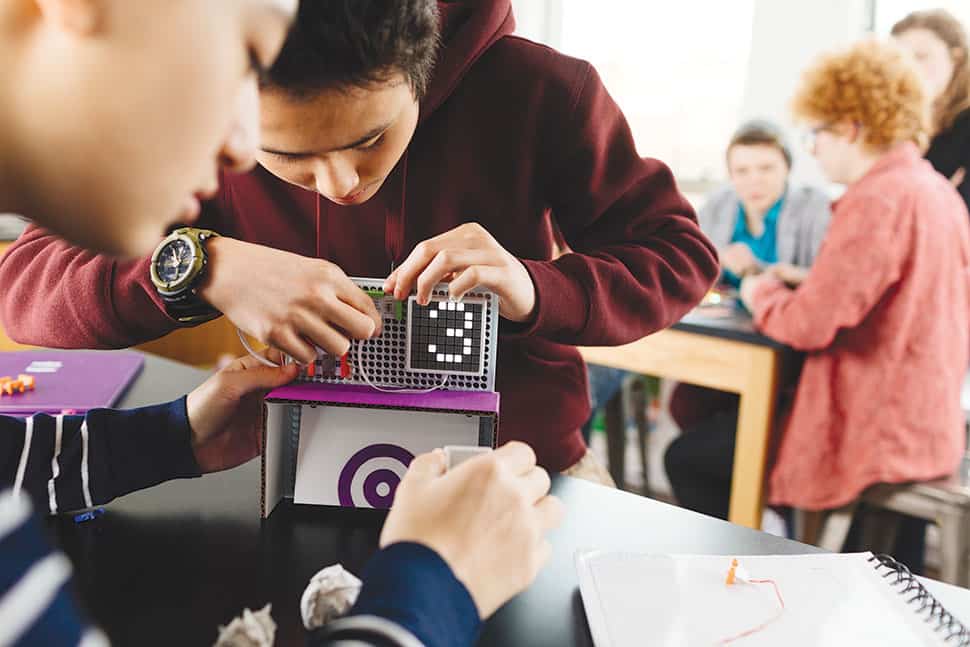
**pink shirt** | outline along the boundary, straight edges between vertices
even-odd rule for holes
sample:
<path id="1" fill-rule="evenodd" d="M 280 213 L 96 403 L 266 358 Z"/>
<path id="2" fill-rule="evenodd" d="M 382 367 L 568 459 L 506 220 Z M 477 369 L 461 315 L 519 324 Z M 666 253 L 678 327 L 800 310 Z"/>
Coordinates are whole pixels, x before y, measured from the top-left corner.
<path id="1" fill-rule="evenodd" d="M 829 231 L 807 280 L 794 292 L 773 280 L 759 286 L 752 298 L 756 324 L 765 334 L 807 353 L 793 404 L 781 435 L 769 487 L 769 502 L 814 510 L 834 508 L 852 502 L 869 484 L 934 479 L 955 471 L 965 447 L 964 420 L 959 394 L 970 354 L 970 230 L 967 209 L 954 187 L 923 160 L 914 144 L 903 144 L 888 153 L 834 205 Z"/>

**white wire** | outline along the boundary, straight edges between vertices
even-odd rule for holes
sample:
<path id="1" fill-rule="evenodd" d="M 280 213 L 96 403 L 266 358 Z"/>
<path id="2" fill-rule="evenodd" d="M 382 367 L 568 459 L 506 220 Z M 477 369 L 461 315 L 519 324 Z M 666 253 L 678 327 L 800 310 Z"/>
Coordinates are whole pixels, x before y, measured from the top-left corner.
<path id="1" fill-rule="evenodd" d="M 266 366 L 275 368 L 279 368 L 280 364 L 275 363 L 262 355 L 255 352 L 249 344 L 243 332 L 237 327 L 236 329 L 239 339 L 244 347 L 251 356 Z"/>
<path id="2" fill-rule="evenodd" d="M 375 384 L 367 373 L 363 361 L 363 346 L 367 340 L 359 340 L 356 353 L 358 369 L 361 376 L 370 387 L 378 391 L 386 393 L 425 394 L 441 389 L 447 385 L 449 374 L 444 374 L 442 382 L 436 386 L 426 389 L 411 389 L 407 388 L 397 389 L 390 389 L 381 387 Z"/>

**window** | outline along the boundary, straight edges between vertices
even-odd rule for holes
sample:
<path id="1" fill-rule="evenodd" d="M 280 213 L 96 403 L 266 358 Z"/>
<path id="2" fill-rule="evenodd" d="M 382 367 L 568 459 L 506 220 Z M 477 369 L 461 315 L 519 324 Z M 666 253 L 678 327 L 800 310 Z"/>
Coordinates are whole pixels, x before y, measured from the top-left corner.
<path id="1" fill-rule="evenodd" d="M 655 2 L 632 2 L 628 0 L 544 0 L 526 0 L 515 4 L 520 34 L 545 42 L 565 53 L 592 62 L 629 121 L 641 155 L 660 159 L 672 167 L 681 182 L 723 178 L 723 150 L 727 139 L 740 120 L 747 76 L 755 0 Z M 544 6 L 544 25 L 535 23 L 540 3 Z"/>

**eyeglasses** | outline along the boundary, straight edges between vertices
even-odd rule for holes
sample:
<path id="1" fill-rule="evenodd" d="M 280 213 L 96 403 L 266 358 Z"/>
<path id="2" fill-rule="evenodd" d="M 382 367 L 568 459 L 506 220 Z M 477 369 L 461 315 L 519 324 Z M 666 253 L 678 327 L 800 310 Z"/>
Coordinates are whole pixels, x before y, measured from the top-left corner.
<path id="1" fill-rule="evenodd" d="M 805 149 L 810 151 L 814 150 L 817 138 L 819 133 L 825 131 L 829 130 L 834 126 L 836 122 L 828 122 L 819 126 L 818 126 L 805 131 L 802 136 L 802 143 Z"/>

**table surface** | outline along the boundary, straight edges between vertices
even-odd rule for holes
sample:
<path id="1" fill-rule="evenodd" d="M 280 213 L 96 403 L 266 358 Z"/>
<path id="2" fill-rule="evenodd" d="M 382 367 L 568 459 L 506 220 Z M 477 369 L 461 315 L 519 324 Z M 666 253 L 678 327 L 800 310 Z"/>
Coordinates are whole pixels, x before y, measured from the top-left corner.
<path id="1" fill-rule="evenodd" d="M 254 461 L 233 470 L 190 480 L 174 481 L 124 497 L 107 506 L 107 514 L 90 523 L 76 524 L 67 516 L 51 519 L 51 525 L 75 566 L 78 586 L 90 612 L 116 645 L 212 645 L 219 625 L 226 623 L 245 607 L 258 608 L 271 601 L 278 626 L 277 646 L 304 645 L 297 602 L 307 581 L 318 569 L 338 561 L 357 573 L 375 549 L 383 514 L 377 511 L 328 509 L 283 504 L 266 522 L 259 519 L 259 463 Z M 645 498 L 561 476 L 553 476 L 553 490 L 566 503 L 567 515 L 563 526 L 551 535 L 554 555 L 533 586 L 502 609 L 485 626 L 480 644 L 546 646 L 591 645 L 577 587 L 572 558 L 577 550 L 589 548 L 632 550 L 663 553 L 752 554 L 787 554 L 815 552 L 815 548 L 723 522 Z M 202 372 L 149 355 L 144 372 L 121 404 L 135 406 L 176 398 L 206 377 Z M 970 592 L 931 581 L 934 593 L 959 616 L 970 619 Z"/>
<path id="2" fill-rule="evenodd" d="M 787 348 L 785 345 L 758 332 L 749 313 L 739 307 L 721 307 L 715 308 L 699 307 L 693 310 L 671 327 L 676 330 L 695 333 L 779 349 Z M 713 316 L 716 311 L 719 316 Z"/>

